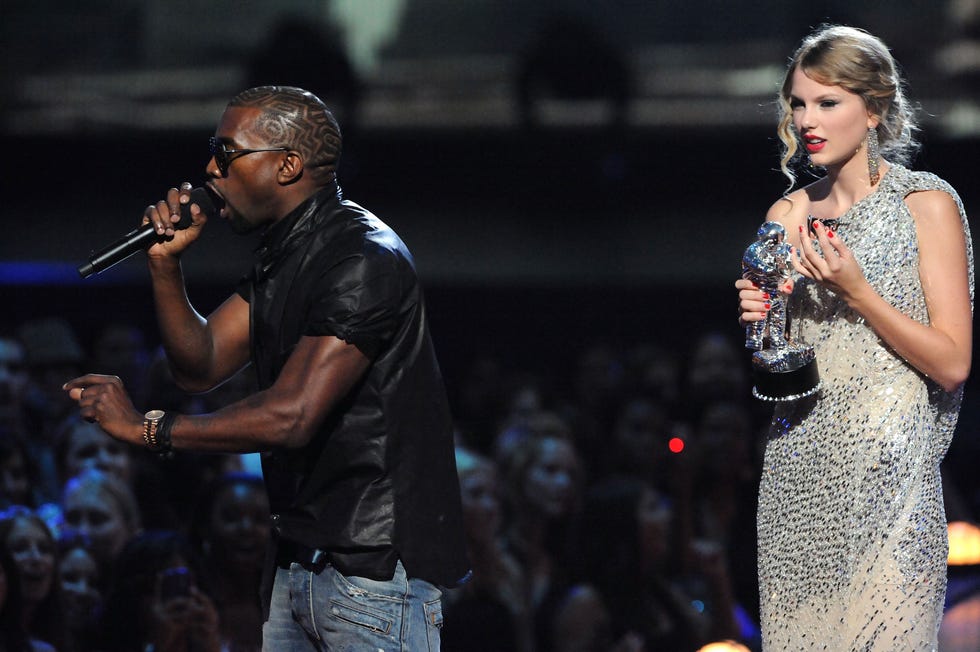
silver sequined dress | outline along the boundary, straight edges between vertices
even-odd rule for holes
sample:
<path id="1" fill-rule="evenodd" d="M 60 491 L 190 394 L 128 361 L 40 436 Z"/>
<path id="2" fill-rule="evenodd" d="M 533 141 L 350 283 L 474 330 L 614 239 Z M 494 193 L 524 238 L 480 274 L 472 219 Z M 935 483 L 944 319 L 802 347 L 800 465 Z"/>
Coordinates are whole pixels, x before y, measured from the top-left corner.
<path id="1" fill-rule="evenodd" d="M 949 394 L 901 359 L 835 294 L 804 278 L 799 281 L 790 302 L 791 333 L 815 347 L 823 387 L 816 396 L 777 406 L 769 434 L 760 489 L 758 524 L 761 607 L 764 651 L 828 650 L 833 652 L 935 650 L 946 585 L 947 536 L 938 465 L 949 446 L 959 410 L 962 390 Z M 915 224 L 903 199 L 911 192 L 936 189 L 948 192 L 958 203 L 967 238 L 971 305 L 973 298 L 973 256 L 965 213 L 956 192 L 940 178 L 892 164 L 875 191 L 844 214 L 834 230 L 857 258 L 867 279 L 881 296 L 911 318 L 928 324 L 928 314 L 918 274 L 918 251 Z"/>

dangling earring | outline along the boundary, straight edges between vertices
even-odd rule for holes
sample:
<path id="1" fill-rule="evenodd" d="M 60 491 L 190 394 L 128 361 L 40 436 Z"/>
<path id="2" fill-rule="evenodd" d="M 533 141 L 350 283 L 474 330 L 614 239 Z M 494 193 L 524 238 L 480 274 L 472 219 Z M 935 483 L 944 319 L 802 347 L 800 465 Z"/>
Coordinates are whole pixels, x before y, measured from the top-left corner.
<path id="1" fill-rule="evenodd" d="M 880 179 L 879 168 L 880 149 L 877 130 L 874 126 L 868 129 L 867 142 L 867 155 L 870 180 L 872 186 L 878 183 Z"/>

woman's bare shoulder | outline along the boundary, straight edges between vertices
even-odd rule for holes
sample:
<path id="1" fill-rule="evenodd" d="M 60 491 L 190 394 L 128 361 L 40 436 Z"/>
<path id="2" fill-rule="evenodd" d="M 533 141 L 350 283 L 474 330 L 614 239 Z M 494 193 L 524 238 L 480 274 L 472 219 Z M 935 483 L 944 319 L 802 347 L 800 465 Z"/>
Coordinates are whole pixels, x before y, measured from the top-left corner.
<path id="1" fill-rule="evenodd" d="M 776 200 L 770 207 L 766 215 L 766 220 L 778 222 L 788 227 L 805 223 L 810 207 L 810 198 L 805 189 L 799 189 Z"/>
<path id="2" fill-rule="evenodd" d="M 914 218 L 919 219 L 942 219 L 946 217 L 955 221 L 959 222 L 959 209 L 954 197 L 942 189 L 935 189 L 912 192 L 904 198 Z"/>

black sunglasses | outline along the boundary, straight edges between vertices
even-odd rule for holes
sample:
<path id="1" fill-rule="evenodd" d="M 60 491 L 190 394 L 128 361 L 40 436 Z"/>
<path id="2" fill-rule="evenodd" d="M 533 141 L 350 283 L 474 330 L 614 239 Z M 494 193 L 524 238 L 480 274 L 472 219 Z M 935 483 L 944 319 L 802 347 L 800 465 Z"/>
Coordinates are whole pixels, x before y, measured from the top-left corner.
<path id="1" fill-rule="evenodd" d="M 213 136 L 209 138 L 209 150 L 223 178 L 227 175 L 228 168 L 234 159 L 248 154 L 260 152 L 289 151 L 289 148 L 282 147 L 255 149 L 227 149 L 224 143 L 217 138 Z M 230 155 L 237 155 L 233 157 Z"/>

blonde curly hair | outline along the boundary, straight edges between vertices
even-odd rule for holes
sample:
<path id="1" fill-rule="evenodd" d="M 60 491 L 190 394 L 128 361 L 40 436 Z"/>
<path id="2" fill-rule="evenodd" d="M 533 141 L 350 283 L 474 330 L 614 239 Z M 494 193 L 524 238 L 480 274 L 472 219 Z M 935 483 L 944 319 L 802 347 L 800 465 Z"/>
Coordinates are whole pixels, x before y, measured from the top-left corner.
<path id="1" fill-rule="evenodd" d="M 821 84 L 841 87 L 860 96 L 871 113 L 880 119 L 877 128 L 882 155 L 895 162 L 908 163 L 918 146 L 913 134 L 917 131 L 913 107 L 909 105 L 904 92 L 904 84 L 892 55 L 882 40 L 861 29 L 838 25 L 824 25 L 805 38 L 791 58 L 778 96 L 779 120 L 777 134 L 782 143 L 781 169 L 790 181 L 790 189 L 795 184 L 796 178 L 792 168 L 803 158 L 797 134 L 793 126 L 792 108 L 790 102 L 793 74 L 799 68 L 809 77 Z"/>

